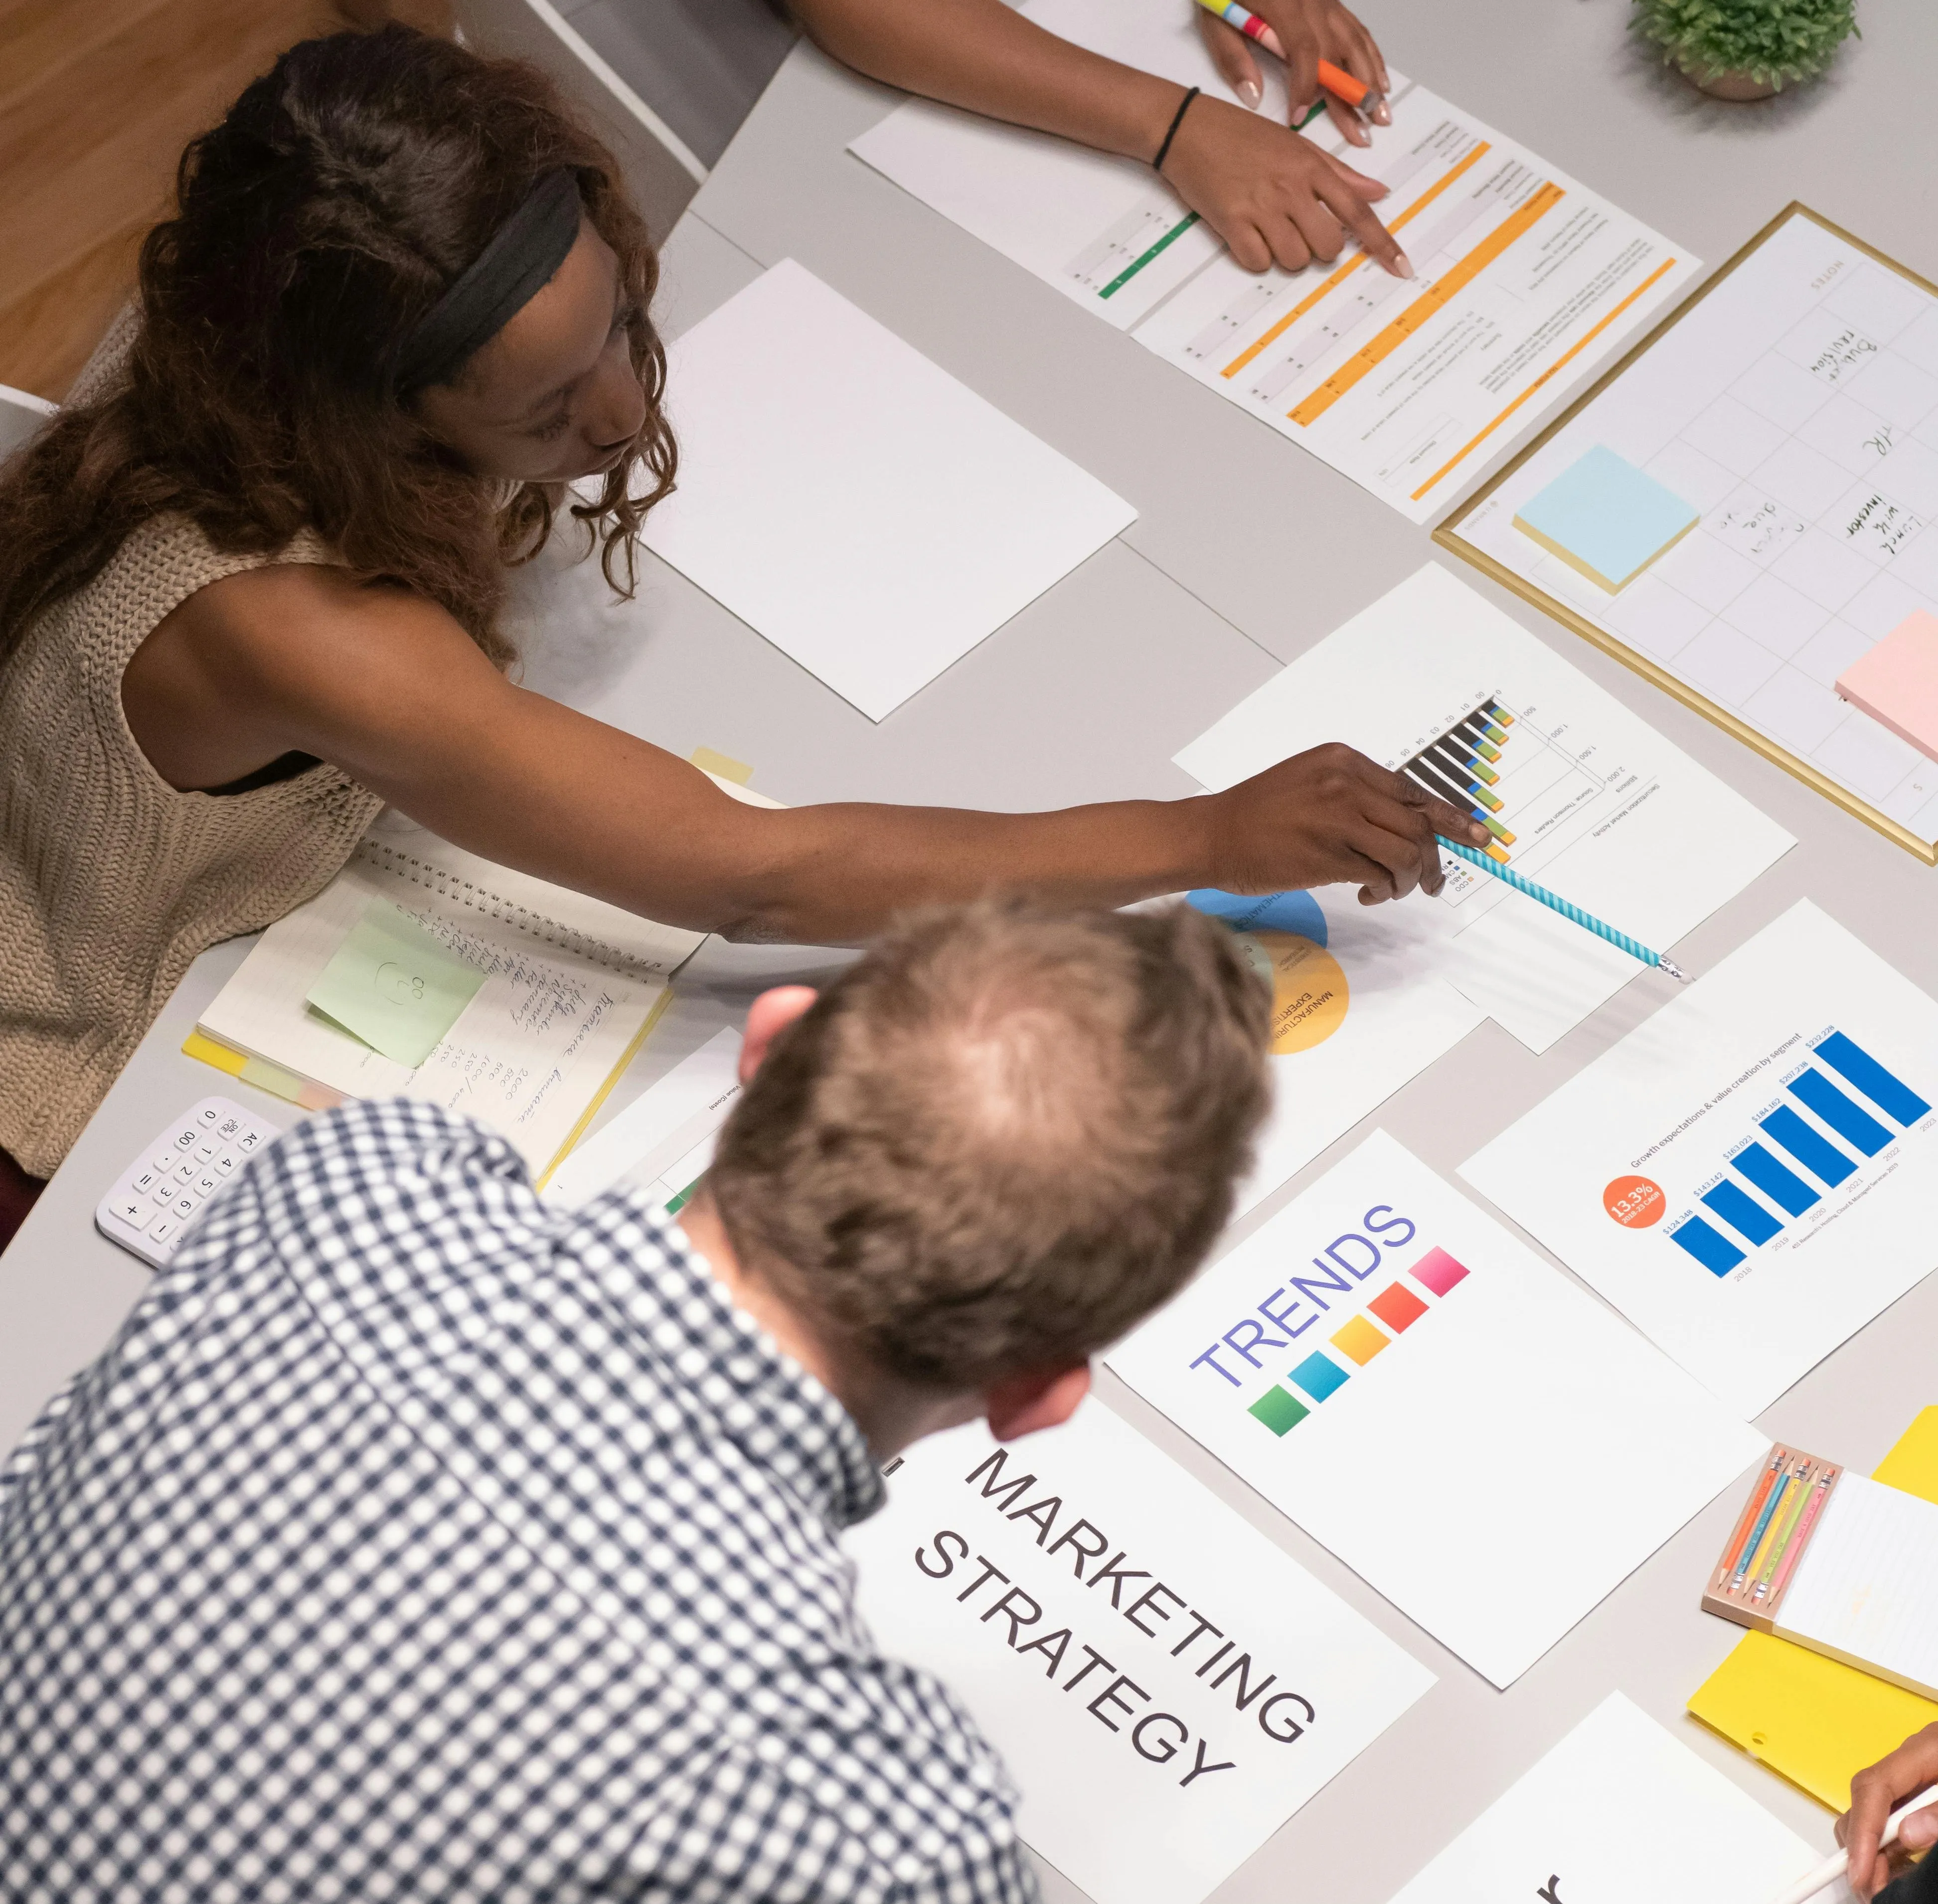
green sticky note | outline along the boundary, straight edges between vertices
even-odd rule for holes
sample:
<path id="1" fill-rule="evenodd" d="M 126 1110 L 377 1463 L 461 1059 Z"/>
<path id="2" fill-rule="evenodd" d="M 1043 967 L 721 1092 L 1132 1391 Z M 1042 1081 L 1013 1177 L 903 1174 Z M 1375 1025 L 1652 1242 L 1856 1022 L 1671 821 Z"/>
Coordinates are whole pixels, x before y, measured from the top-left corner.
<path id="1" fill-rule="evenodd" d="M 381 1054 L 413 1069 L 423 1063 L 483 984 L 484 974 L 458 957 L 400 909 L 387 901 L 372 901 L 306 995 L 308 1006 Z"/>

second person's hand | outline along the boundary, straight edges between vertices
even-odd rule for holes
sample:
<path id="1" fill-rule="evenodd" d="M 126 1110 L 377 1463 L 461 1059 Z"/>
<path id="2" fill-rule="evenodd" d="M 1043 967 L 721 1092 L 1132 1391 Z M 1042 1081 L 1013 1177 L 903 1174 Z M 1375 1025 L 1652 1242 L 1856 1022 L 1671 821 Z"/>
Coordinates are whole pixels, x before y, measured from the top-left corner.
<path id="1" fill-rule="evenodd" d="M 1436 835 L 1480 847 L 1491 837 L 1477 820 L 1344 744 L 1330 744 L 1293 756 L 1216 796 L 1213 824 L 1214 884 L 1223 890 L 1247 895 L 1347 882 L 1359 884 L 1361 903 L 1368 905 L 1402 896 L 1417 887 L 1437 894 L 1444 881 Z"/>
<path id="2" fill-rule="evenodd" d="M 1226 102 L 1201 95 L 1187 109 L 1165 157 L 1162 173 L 1186 203 L 1217 230 L 1241 268 L 1260 274 L 1275 263 L 1289 271 L 1302 269 L 1314 257 L 1329 261 L 1338 257 L 1349 233 L 1387 271 L 1403 278 L 1414 275 L 1411 263 L 1370 208 L 1388 189 L 1383 183 L 1352 169 L 1287 128 Z"/>
<path id="3" fill-rule="evenodd" d="M 1927 1787 L 1938 1784 L 1938 1723 L 1925 1728 L 1876 1764 L 1856 1774 L 1851 1782 L 1851 1808 L 1836 1822 L 1836 1837 L 1849 1854 L 1848 1887 L 1860 1899 L 1870 1899 L 1885 1884 L 1908 1853 L 1925 1851 L 1938 1841 L 1938 1805 L 1912 1813 L 1901 1827 L 1897 1846 L 1880 1850 L 1879 1841 L 1891 1811 Z"/>
<path id="4" fill-rule="evenodd" d="M 1390 123 L 1390 114 L 1383 102 L 1390 83 L 1378 46 L 1362 23 L 1337 0 L 1244 0 L 1248 9 L 1270 26 L 1283 51 L 1290 106 L 1296 121 L 1322 96 L 1317 68 L 1322 59 L 1349 73 L 1383 97 L 1374 116 L 1376 124 Z M 1200 29 L 1221 75 L 1247 105 L 1256 106 L 1262 97 L 1257 51 L 1246 35 L 1201 8 Z M 1354 108 L 1328 93 L 1323 96 L 1332 122 L 1350 142 L 1363 147 L 1371 142 L 1364 123 Z"/>

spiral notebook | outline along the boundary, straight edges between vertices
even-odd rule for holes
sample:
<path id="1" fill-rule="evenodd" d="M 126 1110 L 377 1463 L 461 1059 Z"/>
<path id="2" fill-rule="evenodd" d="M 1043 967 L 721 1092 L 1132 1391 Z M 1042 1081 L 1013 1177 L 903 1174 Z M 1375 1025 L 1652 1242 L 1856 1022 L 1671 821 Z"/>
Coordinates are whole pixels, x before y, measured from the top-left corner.
<path id="1" fill-rule="evenodd" d="M 395 816 L 386 814 L 360 844 L 348 865 L 324 892 L 269 927 L 200 1017 L 185 1052 L 311 1110 L 356 1098 L 399 1094 L 434 1101 L 498 1130 L 518 1148 L 540 1185 L 577 1139 L 669 1001 L 670 975 L 703 942 L 705 934 L 670 927 L 468 853 Z M 484 975 L 482 983 L 421 1064 L 412 1067 L 387 1057 L 312 1006 L 308 996 L 341 948 L 369 918 L 402 916 Z M 733 796 L 760 805 L 776 804 L 721 782 Z"/>

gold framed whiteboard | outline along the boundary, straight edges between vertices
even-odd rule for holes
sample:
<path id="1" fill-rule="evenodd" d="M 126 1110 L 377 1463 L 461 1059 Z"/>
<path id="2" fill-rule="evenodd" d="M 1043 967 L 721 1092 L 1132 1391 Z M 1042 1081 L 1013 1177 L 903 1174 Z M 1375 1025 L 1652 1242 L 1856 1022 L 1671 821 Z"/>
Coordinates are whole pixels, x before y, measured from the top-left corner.
<path id="1" fill-rule="evenodd" d="M 1633 670 L 1927 864 L 1938 865 L 1938 844 L 1927 841 L 1732 710 L 1719 704 L 1615 633 L 1596 624 L 1572 604 L 1551 594 L 1463 535 L 1463 526 L 1531 460 L 1793 219 L 1805 219 L 1937 300 L 1938 286 L 1802 204 L 1793 200 L 1686 299 L 1657 324 L 1434 531 L 1432 540 Z"/>

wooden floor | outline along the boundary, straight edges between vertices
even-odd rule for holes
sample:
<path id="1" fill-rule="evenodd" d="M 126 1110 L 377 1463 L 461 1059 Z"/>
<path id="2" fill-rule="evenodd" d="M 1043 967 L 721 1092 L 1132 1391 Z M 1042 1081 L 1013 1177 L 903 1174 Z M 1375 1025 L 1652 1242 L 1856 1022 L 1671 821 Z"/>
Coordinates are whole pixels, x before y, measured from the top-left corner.
<path id="1" fill-rule="evenodd" d="M 0 381 L 58 400 L 131 287 L 140 238 L 167 211 L 177 160 L 187 138 L 217 120 L 236 95 L 289 44 L 351 23 L 374 24 L 387 12 L 433 27 L 448 15 L 440 0 L 419 0 L 387 8 L 378 0 L 0 0 Z"/>

